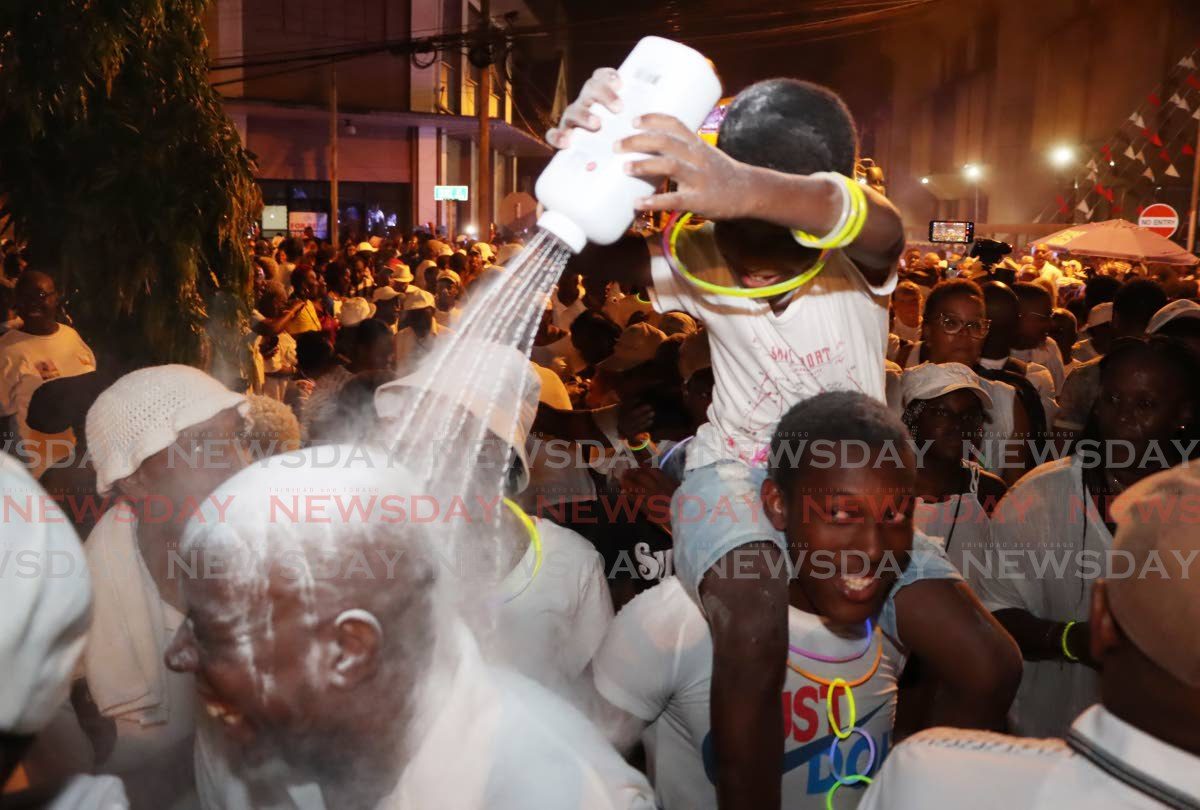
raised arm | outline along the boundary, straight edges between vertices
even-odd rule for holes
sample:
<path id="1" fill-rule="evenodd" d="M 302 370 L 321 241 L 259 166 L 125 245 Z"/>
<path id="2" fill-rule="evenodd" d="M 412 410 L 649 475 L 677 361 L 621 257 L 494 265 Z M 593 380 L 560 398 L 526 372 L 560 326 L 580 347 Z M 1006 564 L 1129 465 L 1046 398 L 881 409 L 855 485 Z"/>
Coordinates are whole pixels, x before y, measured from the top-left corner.
<path id="1" fill-rule="evenodd" d="M 648 153 L 651 157 L 628 165 L 629 174 L 653 180 L 667 176 L 676 183 L 676 190 L 647 197 L 638 204 L 640 210 L 685 210 L 713 220 L 759 220 L 794 230 L 825 235 L 837 225 L 844 204 L 838 181 L 825 177 L 789 174 L 740 162 L 713 147 L 672 116 L 646 115 L 633 122 L 643 131 L 625 139 L 617 147 L 624 152 Z M 877 286 L 884 284 L 905 246 L 901 215 L 885 197 L 864 186 L 868 209 L 865 224 L 857 239 L 844 249 L 870 284 Z"/>

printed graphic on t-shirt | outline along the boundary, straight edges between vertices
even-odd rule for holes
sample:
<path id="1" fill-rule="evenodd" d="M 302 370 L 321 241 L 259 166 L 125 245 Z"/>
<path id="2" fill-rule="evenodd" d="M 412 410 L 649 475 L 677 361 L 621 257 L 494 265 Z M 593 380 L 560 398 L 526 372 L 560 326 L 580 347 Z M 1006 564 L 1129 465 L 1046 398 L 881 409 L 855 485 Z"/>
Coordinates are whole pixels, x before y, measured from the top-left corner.
<path id="1" fill-rule="evenodd" d="M 808 685 L 782 694 L 785 741 L 782 769 L 787 791 L 801 785 L 791 774 L 796 771 L 803 773 L 804 794 L 825 795 L 838 781 L 838 777 L 854 774 L 873 775 L 886 756 L 891 745 L 890 718 L 884 728 L 871 721 L 880 713 L 891 708 L 889 703 L 882 703 L 858 719 L 854 732 L 848 737 L 840 740 L 829 727 L 826 712 L 828 686 Z M 702 741 L 702 755 L 705 772 L 711 784 L 716 785 L 717 767 L 713 736 L 710 730 Z M 833 702 L 835 718 L 843 729 L 846 725 L 844 697 Z M 821 729 L 827 733 L 818 736 Z"/>
<path id="2" fill-rule="evenodd" d="M 47 359 L 34 362 L 35 368 L 38 372 L 42 380 L 46 381 L 58 378 L 61 374 L 53 360 Z"/>

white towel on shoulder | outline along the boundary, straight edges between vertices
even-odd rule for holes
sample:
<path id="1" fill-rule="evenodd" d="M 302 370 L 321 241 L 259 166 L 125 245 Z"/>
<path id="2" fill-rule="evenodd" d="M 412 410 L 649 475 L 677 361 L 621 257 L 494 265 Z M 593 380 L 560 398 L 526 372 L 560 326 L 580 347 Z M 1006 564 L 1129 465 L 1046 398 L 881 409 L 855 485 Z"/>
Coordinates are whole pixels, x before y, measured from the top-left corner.
<path id="1" fill-rule="evenodd" d="M 137 519 L 127 507 L 118 505 L 108 511 L 90 534 L 85 546 L 95 596 L 92 623 L 85 655 L 85 673 L 92 696 L 101 714 L 108 717 L 131 716 L 145 726 L 167 722 L 166 671 L 160 652 L 164 629 L 164 608 L 156 586 L 141 557 L 136 538 Z"/>

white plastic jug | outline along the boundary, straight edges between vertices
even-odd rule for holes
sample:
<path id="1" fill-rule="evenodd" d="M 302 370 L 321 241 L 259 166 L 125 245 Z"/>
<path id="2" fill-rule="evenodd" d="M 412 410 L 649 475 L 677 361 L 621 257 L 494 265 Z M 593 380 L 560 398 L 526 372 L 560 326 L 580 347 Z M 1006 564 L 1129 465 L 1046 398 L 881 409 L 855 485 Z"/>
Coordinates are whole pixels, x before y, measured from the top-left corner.
<path id="1" fill-rule="evenodd" d="M 628 230 L 635 216 L 634 202 L 653 193 L 655 188 L 644 180 L 626 174 L 624 164 L 640 159 L 638 153 L 614 153 L 614 144 L 637 131 L 630 122 L 643 114 L 660 113 L 675 116 L 691 130 L 697 130 L 721 98 L 721 84 L 711 64 L 703 55 L 689 47 L 660 37 L 645 37 L 637 45 L 620 67 L 622 112 L 615 115 L 598 103 L 591 110 L 602 121 L 600 130 L 594 133 L 579 129 L 572 131 L 570 147 L 557 153 L 539 178 L 534 192 L 546 211 L 538 220 L 538 227 L 553 234 L 578 254 L 589 241 L 602 245 L 614 243 Z"/>

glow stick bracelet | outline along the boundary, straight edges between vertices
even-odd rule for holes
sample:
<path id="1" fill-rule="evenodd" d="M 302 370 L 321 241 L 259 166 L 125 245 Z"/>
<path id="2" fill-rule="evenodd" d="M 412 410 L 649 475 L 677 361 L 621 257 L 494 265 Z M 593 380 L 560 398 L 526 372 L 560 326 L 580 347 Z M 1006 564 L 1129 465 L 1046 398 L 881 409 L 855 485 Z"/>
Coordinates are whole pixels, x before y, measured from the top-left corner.
<path id="1" fill-rule="evenodd" d="M 844 679 L 836 677 L 828 689 L 826 702 L 827 716 L 830 727 L 837 739 L 843 740 L 849 737 L 857 724 L 857 715 L 856 704 L 852 690 Z M 850 719 L 847 730 L 843 731 L 837 722 L 834 710 L 834 696 L 838 688 L 844 688 L 848 702 Z"/>

